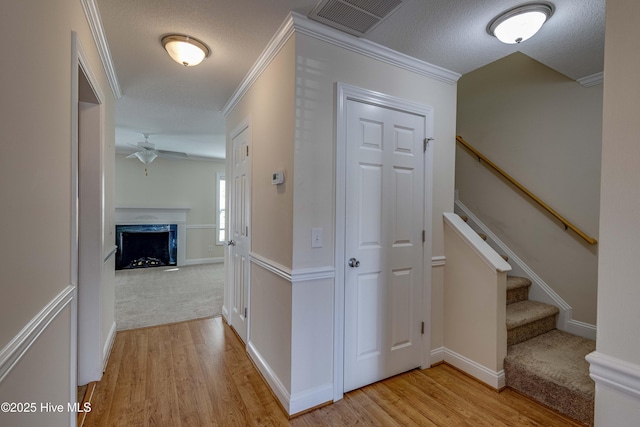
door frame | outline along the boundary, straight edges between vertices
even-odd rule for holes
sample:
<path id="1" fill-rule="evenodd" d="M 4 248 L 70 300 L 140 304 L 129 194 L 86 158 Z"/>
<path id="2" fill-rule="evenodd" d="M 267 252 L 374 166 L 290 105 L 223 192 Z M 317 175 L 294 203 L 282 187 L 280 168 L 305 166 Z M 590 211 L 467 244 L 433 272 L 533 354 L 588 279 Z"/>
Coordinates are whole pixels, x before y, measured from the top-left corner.
<path id="1" fill-rule="evenodd" d="M 72 59 L 71 68 L 71 254 L 70 273 L 71 283 L 74 287 L 73 300 L 71 306 L 71 343 L 70 364 L 71 402 L 76 400 L 78 380 L 78 371 L 82 370 L 83 381 L 95 381 L 101 378 L 104 366 L 102 319 L 103 299 L 102 271 L 104 260 L 104 186 L 103 163 L 104 96 L 88 58 L 76 32 L 71 32 Z M 90 208 L 92 212 L 80 219 L 80 201 L 79 184 L 86 181 L 90 185 L 99 187 L 100 194 L 92 201 Z M 83 234 L 95 236 L 94 232 L 99 232 L 101 236 L 100 241 L 93 245 L 89 254 L 81 261 L 79 257 L 80 239 Z M 90 157 L 98 160 L 100 167 L 96 171 L 79 168 L 80 154 L 80 144 Z M 80 108 L 79 104 L 86 95 L 82 94 L 88 94 L 91 100 L 87 103 L 96 106 L 89 109 Z M 83 283 L 79 282 L 79 273 L 81 265 L 89 274 L 90 278 Z M 79 125 L 81 120 L 89 123 L 90 131 L 80 134 Z M 83 302 L 79 304 L 79 286 L 83 294 Z M 73 423 L 78 414 L 70 414 Z M 81 329 L 78 323 L 80 319 L 84 319 Z M 93 205 L 96 199 L 99 206 Z M 82 360 L 77 356 L 80 352 Z"/>
<path id="2" fill-rule="evenodd" d="M 244 131 L 247 130 L 247 144 L 250 150 L 250 155 L 248 159 L 249 165 L 249 172 L 248 176 L 249 184 L 248 188 L 249 192 L 249 199 L 251 199 L 252 180 L 252 158 L 253 154 L 252 145 L 252 136 L 251 115 L 243 120 L 230 132 L 227 147 L 225 175 L 227 178 L 225 182 L 227 196 L 225 201 L 226 217 L 226 224 L 227 229 L 226 236 L 227 243 L 231 238 L 231 233 L 233 221 L 233 213 L 230 209 L 234 195 L 232 190 L 234 168 L 233 163 L 233 140 Z M 232 326 L 232 313 L 234 293 L 234 284 L 232 283 L 234 271 L 234 264 L 231 255 L 231 247 L 227 244 L 227 250 L 225 251 L 226 269 L 225 291 L 224 302 L 222 311 L 228 325 Z M 248 222 L 250 232 L 247 238 L 249 247 L 247 255 L 248 268 L 247 277 L 247 330 L 245 347 L 247 346 L 250 338 L 250 320 L 249 322 L 251 308 L 250 281 L 251 235 L 252 237 L 251 214 L 251 207 L 250 205 Z"/>
<path id="3" fill-rule="evenodd" d="M 345 320 L 345 292 L 346 240 L 345 236 L 346 226 L 346 191 L 347 124 L 346 109 L 348 99 L 418 115 L 425 118 L 425 137 L 432 141 L 434 125 L 434 111 L 433 107 L 370 90 L 336 82 L 335 87 L 336 96 L 335 155 L 335 271 L 334 316 L 334 401 L 342 399 L 344 392 L 344 342 Z M 426 235 L 424 244 L 423 261 L 422 316 L 427 326 L 424 331 L 421 364 L 422 370 L 431 366 L 431 324 L 430 319 L 431 309 L 431 290 L 432 284 L 431 271 L 433 203 L 433 144 L 429 143 L 424 154 L 424 213 L 423 222 Z"/>

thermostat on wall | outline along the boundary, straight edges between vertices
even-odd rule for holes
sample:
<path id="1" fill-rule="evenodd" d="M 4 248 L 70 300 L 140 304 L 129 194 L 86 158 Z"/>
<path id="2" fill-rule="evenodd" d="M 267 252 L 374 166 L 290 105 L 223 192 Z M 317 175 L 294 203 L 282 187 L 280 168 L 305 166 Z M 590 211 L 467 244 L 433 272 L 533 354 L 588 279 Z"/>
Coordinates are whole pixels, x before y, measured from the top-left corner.
<path id="1" fill-rule="evenodd" d="M 284 172 L 282 171 L 277 171 L 272 173 L 272 184 L 274 185 L 278 185 L 284 183 Z"/>

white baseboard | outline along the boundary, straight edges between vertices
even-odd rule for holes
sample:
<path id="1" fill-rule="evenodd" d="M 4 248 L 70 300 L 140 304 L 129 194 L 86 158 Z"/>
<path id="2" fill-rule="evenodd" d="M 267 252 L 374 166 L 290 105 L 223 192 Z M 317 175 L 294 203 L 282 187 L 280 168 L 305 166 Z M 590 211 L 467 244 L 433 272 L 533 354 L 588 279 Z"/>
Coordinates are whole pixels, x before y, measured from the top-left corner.
<path id="1" fill-rule="evenodd" d="M 517 275 L 529 278 L 532 283 L 530 290 L 530 299 L 554 305 L 560 309 L 558 317 L 557 328 L 564 331 L 586 338 L 595 340 L 596 336 L 596 326 L 572 319 L 572 307 L 561 297 L 502 241 L 476 216 L 456 197 L 455 204 L 455 208 L 466 214 L 472 227 L 476 227 L 487 236 L 487 243 L 500 252 L 508 256 L 509 262 L 513 269 L 511 274 Z"/>
<path id="2" fill-rule="evenodd" d="M 596 351 L 586 356 L 586 360 L 590 363 L 590 376 L 595 381 L 598 386 L 603 385 L 628 395 L 636 399 L 640 400 L 640 365 L 617 358 Z"/>
<path id="3" fill-rule="evenodd" d="M 251 341 L 248 342 L 247 349 L 249 355 L 267 382 L 275 396 L 276 396 L 289 415 L 291 414 L 290 406 L 291 398 L 290 394 L 272 369 L 255 347 Z"/>
<path id="4" fill-rule="evenodd" d="M 289 408 L 290 415 L 294 415 L 314 407 L 333 401 L 333 383 L 323 385 L 303 392 L 292 395 L 291 394 Z"/>
<path id="5" fill-rule="evenodd" d="M 442 347 L 440 347 L 435 349 L 431 350 L 431 365 L 433 365 L 444 361 L 445 360 L 445 356 L 446 348 Z"/>
<path id="6" fill-rule="evenodd" d="M 26 324 L 23 328 L 0 352 L 0 384 L 49 325 L 68 304 L 73 300 L 74 296 L 75 287 L 71 285 L 66 287 L 56 296 L 37 314 Z"/>
<path id="7" fill-rule="evenodd" d="M 441 347 L 433 350 L 431 353 L 434 364 L 436 360 L 443 361 L 457 368 L 483 382 L 493 388 L 499 390 L 505 387 L 505 377 L 504 370 L 494 371 L 445 347 Z"/>
<path id="8" fill-rule="evenodd" d="M 325 403 L 333 401 L 334 392 L 332 383 L 326 384 L 315 388 L 291 395 L 290 394 L 266 361 L 257 350 L 251 341 L 250 341 L 247 347 L 247 351 L 267 382 L 273 393 L 278 399 L 289 415 L 293 415 Z"/>
<path id="9" fill-rule="evenodd" d="M 116 332 L 116 323 L 114 320 L 107 336 L 103 350 L 103 373 L 106 369 L 107 363 L 114 343 Z"/>
<path id="10" fill-rule="evenodd" d="M 570 333 L 576 335 L 593 340 L 596 340 L 597 330 L 596 326 L 583 322 L 571 319 L 565 322 L 565 331 Z"/>
<path id="11" fill-rule="evenodd" d="M 230 324 L 230 316 L 229 311 L 225 305 L 223 305 L 222 308 L 222 316 L 224 320 L 225 320 L 227 324 Z"/>
<path id="12" fill-rule="evenodd" d="M 190 259 L 185 259 L 183 266 L 184 265 L 185 266 L 203 264 L 225 263 L 224 262 L 224 257 L 214 257 L 216 258 L 212 258 Z"/>

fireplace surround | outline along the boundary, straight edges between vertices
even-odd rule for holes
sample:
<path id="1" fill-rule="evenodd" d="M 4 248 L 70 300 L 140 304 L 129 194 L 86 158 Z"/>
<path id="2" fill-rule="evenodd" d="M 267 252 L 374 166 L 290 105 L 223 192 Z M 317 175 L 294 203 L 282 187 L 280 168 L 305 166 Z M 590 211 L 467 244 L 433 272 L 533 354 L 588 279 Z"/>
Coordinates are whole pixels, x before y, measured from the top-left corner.
<path id="1" fill-rule="evenodd" d="M 125 237 L 136 237 L 135 233 L 145 233 L 145 236 L 136 236 L 149 241 L 168 241 L 169 253 L 174 248 L 174 255 L 168 254 L 169 265 L 184 266 L 186 257 L 186 227 L 188 207 L 116 207 L 115 223 L 116 227 L 116 245 L 118 245 L 118 255 L 121 256 L 123 233 L 134 233 Z M 151 264 L 155 263 L 155 258 L 161 258 L 150 253 L 146 258 L 153 258 L 141 261 Z M 163 253 L 156 253 L 156 255 L 163 255 Z"/>

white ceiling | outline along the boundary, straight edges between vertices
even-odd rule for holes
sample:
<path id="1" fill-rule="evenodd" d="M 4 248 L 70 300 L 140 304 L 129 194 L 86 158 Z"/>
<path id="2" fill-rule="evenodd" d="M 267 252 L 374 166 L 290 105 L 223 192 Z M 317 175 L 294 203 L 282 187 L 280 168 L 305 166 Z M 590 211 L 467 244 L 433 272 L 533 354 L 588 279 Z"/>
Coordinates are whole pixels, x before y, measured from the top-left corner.
<path id="1" fill-rule="evenodd" d="M 224 158 L 225 121 L 221 111 L 290 11 L 307 15 L 319 1 L 313 0 L 96 0 L 119 84 L 123 95 L 116 103 L 116 147 L 124 148 L 143 140 L 142 132 L 151 134 L 149 141 L 155 143 L 158 149 L 185 152 L 194 156 Z M 554 14 L 537 35 L 519 45 L 504 45 L 485 31 L 489 22 L 502 12 L 523 4 L 527 0 L 410 0 L 365 37 L 371 41 L 444 68 L 464 74 L 519 51 L 575 80 L 603 71 L 604 47 L 605 0 L 551 0 L 555 6 Z M 185 68 L 172 61 L 161 46 L 160 38 L 169 33 L 188 34 L 205 42 L 212 49 L 212 56 L 199 66 Z"/>

